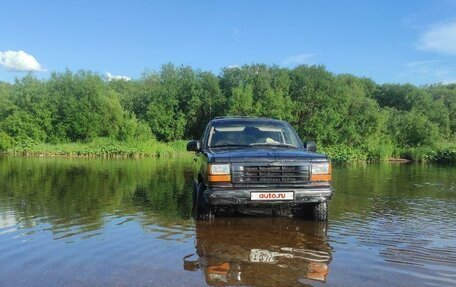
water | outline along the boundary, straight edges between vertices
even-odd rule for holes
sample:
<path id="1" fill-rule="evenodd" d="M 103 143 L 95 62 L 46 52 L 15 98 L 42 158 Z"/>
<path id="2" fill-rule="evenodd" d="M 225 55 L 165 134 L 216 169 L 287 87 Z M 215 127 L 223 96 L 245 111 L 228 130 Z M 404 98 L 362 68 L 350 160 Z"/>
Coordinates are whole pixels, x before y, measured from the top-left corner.
<path id="1" fill-rule="evenodd" d="M 208 285 L 295 286 L 456 286 L 456 167 L 423 165 L 372 165 L 334 168 L 335 197 L 330 204 L 330 219 L 327 225 L 298 219 L 265 217 L 234 217 L 218 218 L 212 222 L 195 222 L 191 218 L 190 158 L 168 159 L 121 160 L 2 157 L 0 161 L 0 286 L 201 286 Z"/>

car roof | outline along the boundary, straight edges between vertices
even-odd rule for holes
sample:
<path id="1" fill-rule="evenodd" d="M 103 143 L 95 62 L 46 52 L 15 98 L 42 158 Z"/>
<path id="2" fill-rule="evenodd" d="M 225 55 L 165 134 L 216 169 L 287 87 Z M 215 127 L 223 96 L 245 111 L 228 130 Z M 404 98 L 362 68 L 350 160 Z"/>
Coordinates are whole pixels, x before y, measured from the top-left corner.
<path id="1" fill-rule="evenodd" d="M 252 123 L 273 124 L 288 124 L 284 121 L 275 119 L 256 117 L 217 117 L 210 121 L 210 124 L 219 124 L 224 123 L 228 124 L 243 123 Z"/>

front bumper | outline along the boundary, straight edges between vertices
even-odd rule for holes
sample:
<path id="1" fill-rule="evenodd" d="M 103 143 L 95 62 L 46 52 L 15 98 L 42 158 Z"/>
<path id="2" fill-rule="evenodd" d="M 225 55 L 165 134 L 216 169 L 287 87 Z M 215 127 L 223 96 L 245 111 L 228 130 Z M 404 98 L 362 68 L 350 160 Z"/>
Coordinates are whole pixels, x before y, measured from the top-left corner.
<path id="1" fill-rule="evenodd" d="M 329 186 L 325 186 L 323 187 L 290 188 L 263 188 L 259 189 L 245 188 L 208 188 L 204 194 L 207 201 L 210 205 L 275 205 L 279 204 L 290 205 L 306 203 L 314 203 L 323 202 L 331 199 L 333 192 L 333 188 Z M 251 200 L 251 192 L 293 192 L 293 200 L 271 200 L 265 201 Z"/>

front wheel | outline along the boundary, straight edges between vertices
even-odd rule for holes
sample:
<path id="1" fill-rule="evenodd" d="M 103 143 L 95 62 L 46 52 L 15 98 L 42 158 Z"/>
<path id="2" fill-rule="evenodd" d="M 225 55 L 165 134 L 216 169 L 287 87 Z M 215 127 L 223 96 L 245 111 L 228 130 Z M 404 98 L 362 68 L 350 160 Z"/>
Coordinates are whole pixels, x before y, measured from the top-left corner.
<path id="1" fill-rule="evenodd" d="M 194 213 L 195 218 L 198 220 L 209 220 L 214 218 L 214 215 L 211 208 L 210 207 L 206 202 L 203 194 L 205 190 L 205 188 L 204 184 L 200 183 L 199 183 L 196 188 L 193 207 Z"/>
<path id="2" fill-rule="evenodd" d="M 328 219 L 328 207 L 327 202 L 322 202 L 313 206 L 313 216 L 314 220 L 319 221 L 327 221 Z"/>
<path id="3" fill-rule="evenodd" d="M 317 221 L 327 221 L 328 219 L 328 206 L 326 200 L 325 202 L 300 205 L 298 208 L 294 210 L 293 214 L 295 217 L 299 217 L 303 218 L 310 219 Z"/>

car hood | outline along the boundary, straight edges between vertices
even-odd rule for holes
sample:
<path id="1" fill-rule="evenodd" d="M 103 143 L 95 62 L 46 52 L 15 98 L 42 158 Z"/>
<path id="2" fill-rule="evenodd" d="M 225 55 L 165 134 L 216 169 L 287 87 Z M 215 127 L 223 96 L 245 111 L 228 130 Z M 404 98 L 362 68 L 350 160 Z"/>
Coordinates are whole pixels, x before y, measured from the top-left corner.
<path id="1" fill-rule="evenodd" d="M 323 160 L 328 158 L 324 155 L 319 153 L 310 152 L 300 149 L 279 148 L 273 147 L 263 148 L 252 148 L 231 149 L 209 149 L 208 155 L 210 158 L 210 162 L 245 162 L 254 160 L 257 161 L 300 161 Z"/>

